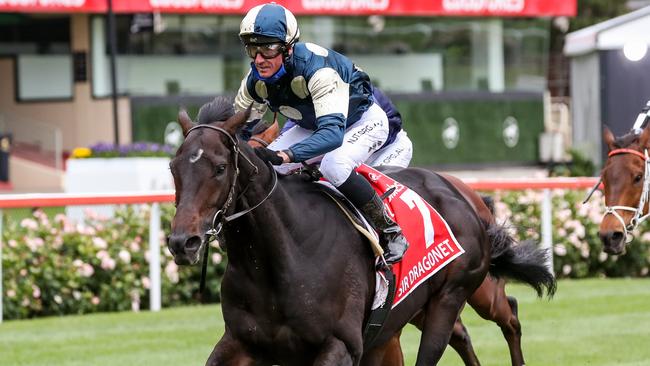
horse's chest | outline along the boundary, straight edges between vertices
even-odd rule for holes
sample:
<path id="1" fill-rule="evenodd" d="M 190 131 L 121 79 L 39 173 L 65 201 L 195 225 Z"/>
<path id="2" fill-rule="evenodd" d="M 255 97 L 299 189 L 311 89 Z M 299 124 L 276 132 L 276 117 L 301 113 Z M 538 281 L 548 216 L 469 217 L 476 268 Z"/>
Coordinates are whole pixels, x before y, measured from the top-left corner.
<path id="1" fill-rule="evenodd" d="M 294 294 L 290 295 L 275 296 L 269 293 L 259 294 L 256 290 L 254 294 L 247 294 L 238 298 L 247 300 L 234 304 L 224 304 L 224 319 L 236 337 L 248 343 L 261 347 L 276 348 L 280 345 L 292 347 L 294 351 L 318 342 L 322 339 L 324 329 L 316 324 L 321 324 L 325 316 L 315 303 L 305 300 L 305 297 Z M 240 290 L 247 287 L 239 285 Z M 289 297 L 293 301 L 286 301 Z"/>

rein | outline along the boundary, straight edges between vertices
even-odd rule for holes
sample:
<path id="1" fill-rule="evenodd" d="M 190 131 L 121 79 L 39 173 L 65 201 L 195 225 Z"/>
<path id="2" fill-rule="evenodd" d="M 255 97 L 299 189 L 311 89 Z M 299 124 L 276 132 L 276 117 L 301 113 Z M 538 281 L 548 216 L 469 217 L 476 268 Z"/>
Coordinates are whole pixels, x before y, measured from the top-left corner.
<path id="1" fill-rule="evenodd" d="M 256 142 L 260 144 L 264 147 L 268 147 L 269 143 L 262 139 L 255 136 L 253 136 L 248 139 Z"/>
<path id="2" fill-rule="evenodd" d="M 608 157 L 621 154 L 632 154 L 644 160 L 644 178 L 642 192 L 639 201 L 638 207 L 624 206 L 606 206 L 604 217 L 611 213 L 616 218 L 617 218 L 623 227 L 626 240 L 626 244 L 631 242 L 635 236 L 631 233 L 635 228 L 649 217 L 650 217 L 650 212 L 644 215 L 643 211 L 648 199 L 650 191 L 650 159 L 648 155 L 648 150 L 644 148 L 644 153 L 631 149 L 623 148 L 610 151 Z M 622 216 L 617 211 L 617 210 L 634 212 L 634 215 L 628 224 L 626 224 Z"/>
<path id="3" fill-rule="evenodd" d="M 187 135 L 194 130 L 202 128 L 208 128 L 219 132 L 228 137 L 232 144 L 232 149 L 234 153 L 234 158 L 235 174 L 232 181 L 226 201 L 221 209 L 218 209 L 213 217 L 211 227 L 206 232 L 202 244 L 204 248 L 200 285 L 200 292 L 203 293 L 205 287 L 205 283 L 209 250 L 209 244 L 222 230 L 223 224 L 234 220 L 254 210 L 267 200 L 276 189 L 278 181 L 277 172 L 269 163 L 267 163 L 273 172 L 273 184 L 270 190 L 264 198 L 254 206 L 227 216 L 223 216 L 233 202 L 234 192 L 240 172 L 238 163 L 239 161 L 239 156 L 243 157 L 246 162 L 254 168 L 254 172 L 246 186 L 234 201 L 238 200 L 248 189 L 255 175 L 259 174 L 259 169 L 246 155 L 242 154 L 238 144 L 238 139 L 232 136 L 225 129 L 211 125 L 204 124 L 200 124 L 188 129 Z"/>

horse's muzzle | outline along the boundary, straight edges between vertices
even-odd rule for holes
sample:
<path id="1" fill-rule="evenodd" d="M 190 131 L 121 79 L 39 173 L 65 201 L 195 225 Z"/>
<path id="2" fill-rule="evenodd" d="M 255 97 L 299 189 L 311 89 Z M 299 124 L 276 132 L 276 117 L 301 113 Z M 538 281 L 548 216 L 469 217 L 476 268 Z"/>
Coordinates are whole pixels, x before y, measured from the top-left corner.
<path id="1" fill-rule="evenodd" d="M 197 235 L 193 235 L 191 236 L 183 234 L 173 234 L 168 237 L 168 247 L 174 258 L 175 263 L 178 265 L 194 265 L 199 261 L 199 257 L 202 241 L 201 237 Z"/>
<path id="2" fill-rule="evenodd" d="M 604 232 L 600 232 L 599 236 L 603 244 L 603 252 L 613 255 L 619 255 L 624 253 L 625 247 L 625 234 L 621 231 L 608 231 Z"/>

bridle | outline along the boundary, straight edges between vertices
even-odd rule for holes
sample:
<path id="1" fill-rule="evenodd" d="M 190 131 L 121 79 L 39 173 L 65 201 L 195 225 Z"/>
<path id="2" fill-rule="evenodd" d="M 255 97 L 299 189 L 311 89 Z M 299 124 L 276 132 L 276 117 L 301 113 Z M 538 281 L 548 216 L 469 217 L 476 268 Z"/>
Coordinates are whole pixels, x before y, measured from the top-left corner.
<path id="1" fill-rule="evenodd" d="M 644 161 L 644 176 L 642 192 L 640 197 L 638 206 L 636 207 L 615 205 L 617 206 L 606 206 L 605 209 L 604 217 L 610 214 L 617 218 L 623 227 L 626 240 L 626 244 L 631 242 L 634 238 L 634 236 L 631 232 L 640 224 L 650 216 L 650 212 L 644 215 L 643 211 L 645 206 L 648 201 L 648 197 L 650 192 L 650 159 L 648 155 L 648 150 L 644 148 L 644 153 L 632 149 L 623 148 L 619 149 L 615 149 L 609 152 L 608 157 L 621 154 L 631 154 L 638 157 Z M 634 212 L 634 215 L 628 224 L 626 224 L 622 216 L 617 211 L 617 210 Z"/>
<path id="2" fill-rule="evenodd" d="M 232 150 L 234 154 L 234 162 L 235 172 L 229 190 L 227 198 L 222 208 L 217 210 L 214 215 L 212 221 L 211 226 L 206 232 L 201 244 L 204 247 L 201 280 L 200 285 L 200 292 L 203 293 L 207 268 L 207 259 L 209 251 L 209 243 L 220 234 L 223 224 L 234 220 L 249 213 L 258 207 L 268 199 L 277 187 L 278 179 L 276 170 L 268 163 L 273 173 L 273 185 L 265 197 L 255 205 L 239 212 L 226 216 L 225 214 L 232 203 L 242 197 L 249 187 L 255 175 L 259 174 L 259 169 L 245 154 L 241 154 L 237 137 L 233 137 L 229 132 L 222 128 L 207 124 L 198 124 L 188 130 L 187 135 L 194 130 L 202 128 L 208 128 L 219 132 L 225 135 L 229 139 L 232 144 Z M 240 155 L 255 170 L 242 192 L 234 200 L 234 195 L 240 171 L 239 166 L 239 159 Z"/>

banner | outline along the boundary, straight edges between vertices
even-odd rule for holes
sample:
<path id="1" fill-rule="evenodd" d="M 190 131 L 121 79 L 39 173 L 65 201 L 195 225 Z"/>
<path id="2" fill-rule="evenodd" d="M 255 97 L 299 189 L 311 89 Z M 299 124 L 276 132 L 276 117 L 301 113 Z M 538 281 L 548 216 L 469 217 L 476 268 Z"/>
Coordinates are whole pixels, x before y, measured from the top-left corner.
<path id="1" fill-rule="evenodd" d="M 561 1 L 549 0 L 275 0 L 297 15 L 341 15 L 345 16 L 366 15 L 410 16 L 462 16 L 466 17 L 479 16 L 531 17 L 554 16 L 576 16 L 577 0 L 565 0 Z M 113 0 L 114 11 L 118 13 L 140 13 L 144 12 L 218 14 L 244 14 L 255 5 L 266 3 L 269 1 L 251 0 Z M 107 11 L 107 0 L 0 0 L 0 12 L 81 12 L 94 13 Z"/>

